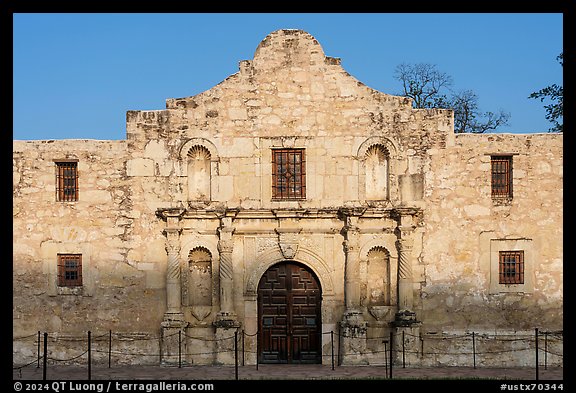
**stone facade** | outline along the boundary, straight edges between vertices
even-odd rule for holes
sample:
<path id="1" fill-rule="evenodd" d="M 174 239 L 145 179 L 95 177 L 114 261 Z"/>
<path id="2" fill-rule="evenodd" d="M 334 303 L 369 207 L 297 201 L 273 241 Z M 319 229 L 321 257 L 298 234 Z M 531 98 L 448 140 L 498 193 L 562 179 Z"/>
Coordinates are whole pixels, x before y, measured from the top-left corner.
<path id="1" fill-rule="evenodd" d="M 21 364 L 34 357 L 32 347 L 16 339 L 45 330 L 61 338 L 82 336 L 87 332 L 123 332 L 127 352 L 156 350 L 159 356 L 123 356 L 123 362 L 170 364 L 182 350 L 187 364 L 234 364 L 232 335 L 245 333 L 246 364 L 254 364 L 262 347 L 259 289 L 264 275 L 279 263 L 294 262 L 315 277 L 321 292 L 321 321 L 317 322 L 321 362 L 330 362 L 334 332 L 341 362 L 352 364 L 382 364 L 385 348 L 409 345 L 409 363 L 458 365 L 470 361 L 449 355 L 457 346 L 436 339 L 476 332 L 481 335 L 532 334 L 534 328 L 555 331 L 563 329 L 563 173 L 563 138 L 561 134 L 454 134 L 451 110 L 413 110 L 410 99 L 385 94 L 367 87 L 346 72 L 337 58 L 327 57 L 314 37 L 300 30 L 279 30 L 268 35 L 258 46 L 253 59 L 239 62 L 239 71 L 211 89 L 192 97 L 168 99 L 164 110 L 127 112 L 127 140 L 117 141 L 79 140 L 13 141 L 13 214 L 14 362 Z M 300 152 L 297 196 L 277 198 L 277 151 Z M 56 201 L 55 162 L 70 160 L 78 163 L 78 201 Z M 511 156 L 513 195 L 505 199 L 491 196 L 491 158 L 497 156 Z M 57 256 L 60 252 L 82 255 L 82 287 L 58 286 Z M 501 251 L 523 251 L 523 283 L 501 284 L 498 277 Z M 532 364 L 523 350 L 484 358 L 485 364 Z M 424 342 L 428 353 L 440 348 L 448 355 L 424 356 Z M 62 350 L 62 357 L 79 352 L 70 348 Z M 549 360 L 561 363 L 561 354 Z"/>

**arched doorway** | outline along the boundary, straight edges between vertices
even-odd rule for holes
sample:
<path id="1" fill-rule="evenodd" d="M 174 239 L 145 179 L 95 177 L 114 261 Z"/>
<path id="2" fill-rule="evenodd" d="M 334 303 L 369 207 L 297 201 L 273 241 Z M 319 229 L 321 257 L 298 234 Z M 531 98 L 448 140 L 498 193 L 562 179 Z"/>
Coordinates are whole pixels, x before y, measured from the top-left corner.
<path id="1" fill-rule="evenodd" d="M 258 363 L 321 363 L 321 289 L 318 279 L 312 271 L 303 264 L 290 261 L 285 261 L 272 266 L 264 273 L 259 282 L 258 289 Z"/>

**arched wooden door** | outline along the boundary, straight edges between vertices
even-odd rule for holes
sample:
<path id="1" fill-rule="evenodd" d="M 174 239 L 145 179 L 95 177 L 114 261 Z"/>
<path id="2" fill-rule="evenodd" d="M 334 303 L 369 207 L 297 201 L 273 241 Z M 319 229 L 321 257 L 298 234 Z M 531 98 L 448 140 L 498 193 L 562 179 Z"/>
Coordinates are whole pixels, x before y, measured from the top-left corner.
<path id="1" fill-rule="evenodd" d="M 314 273 L 304 265 L 293 262 L 281 262 L 271 267 L 263 274 L 258 286 L 258 316 L 259 320 L 258 347 L 259 363 L 321 363 L 321 289 L 318 281 Z"/>

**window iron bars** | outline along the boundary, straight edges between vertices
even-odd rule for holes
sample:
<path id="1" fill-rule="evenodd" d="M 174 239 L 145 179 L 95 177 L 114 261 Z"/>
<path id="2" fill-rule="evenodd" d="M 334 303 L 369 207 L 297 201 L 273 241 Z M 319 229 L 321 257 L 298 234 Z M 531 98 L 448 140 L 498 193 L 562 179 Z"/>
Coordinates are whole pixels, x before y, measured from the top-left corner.
<path id="1" fill-rule="evenodd" d="M 81 254 L 58 254 L 58 286 L 65 287 L 71 287 L 82 286 L 82 258 Z"/>
<path id="2" fill-rule="evenodd" d="M 272 199 L 282 200 L 305 199 L 306 195 L 305 162 L 305 156 L 304 149 L 275 149 L 272 153 Z"/>
<path id="3" fill-rule="evenodd" d="M 499 284 L 524 284 L 524 251 L 499 251 Z"/>
<path id="4" fill-rule="evenodd" d="M 57 169 L 56 174 L 56 195 L 57 201 L 63 201 L 65 202 L 78 200 L 78 177 L 77 162 L 56 162 Z"/>

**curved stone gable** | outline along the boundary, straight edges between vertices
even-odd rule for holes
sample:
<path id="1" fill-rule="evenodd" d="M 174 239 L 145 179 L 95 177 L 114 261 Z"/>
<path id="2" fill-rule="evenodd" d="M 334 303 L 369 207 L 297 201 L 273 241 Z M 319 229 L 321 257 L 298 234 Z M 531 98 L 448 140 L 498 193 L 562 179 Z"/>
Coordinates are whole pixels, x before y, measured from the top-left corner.
<path id="1" fill-rule="evenodd" d="M 289 135 L 334 135 L 348 133 L 365 135 L 368 130 L 394 132 L 395 119 L 409 119 L 414 111 L 409 98 L 386 94 L 367 86 L 349 74 L 340 64 L 339 59 L 326 56 L 321 46 L 313 36 L 301 30 L 278 30 L 266 36 L 257 48 L 253 59 L 240 61 L 239 66 L 240 71 L 230 76 L 212 88 L 197 95 L 189 97 L 166 99 L 167 109 L 176 111 L 171 116 L 173 123 L 179 123 L 175 128 L 186 138 L 225 132 L 232 129 L 242 130 L 244 134 Z M 444 118 L 452 115 L 449 111 L 434 113 L 434 117 Z"/>
<path id="2" fill-rule="evenodd" d="M 263 39 L 256 49 L 254 56 L 253 65 L 256 72 L 265 72 L 276 68 L 299 67 L 306 69 L 314 67 L 323 66 L 326 64 L 326 57 L 321 46 L 315 38 L 310 34 L 302 30 L 290 29 L 282 29 L 271 33 Z"/>

